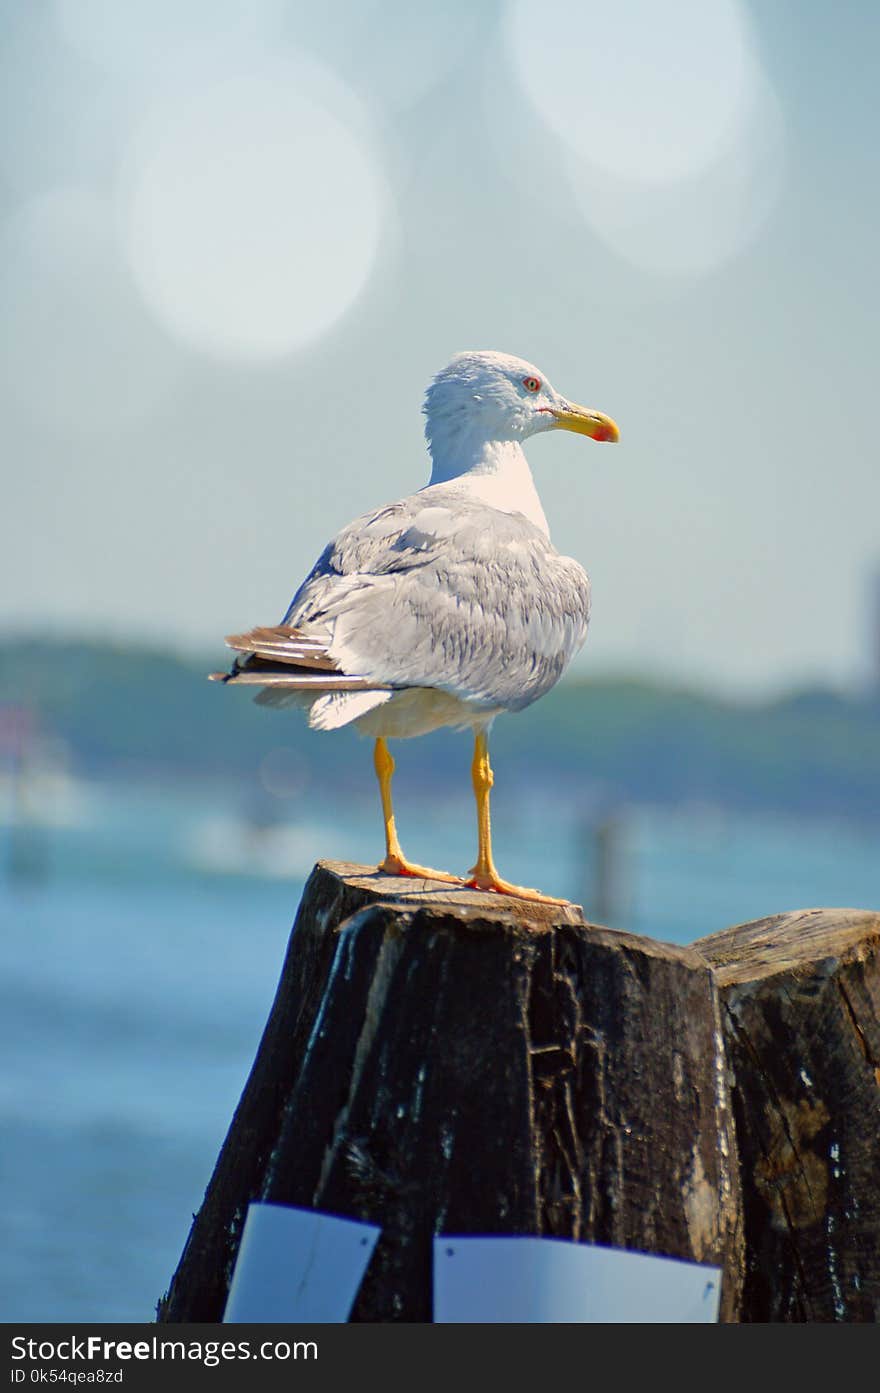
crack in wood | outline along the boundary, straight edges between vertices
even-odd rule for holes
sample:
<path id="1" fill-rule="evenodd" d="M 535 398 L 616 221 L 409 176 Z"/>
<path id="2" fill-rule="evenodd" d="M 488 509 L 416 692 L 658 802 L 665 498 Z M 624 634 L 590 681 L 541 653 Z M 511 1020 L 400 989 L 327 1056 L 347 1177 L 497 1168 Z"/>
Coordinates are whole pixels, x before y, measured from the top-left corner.
<path id="1" fill-rule="evenodd" d="M 853 1031 L 863 1057 L 874 1072 L 876 1081 L 880 1084 L 880 1068 L 878 1062 L 871 1049 L 870 1045 L 842 979 L 839 976 L 836 982 L 838 992 L 844 1005 L 845 1012 Z"/>

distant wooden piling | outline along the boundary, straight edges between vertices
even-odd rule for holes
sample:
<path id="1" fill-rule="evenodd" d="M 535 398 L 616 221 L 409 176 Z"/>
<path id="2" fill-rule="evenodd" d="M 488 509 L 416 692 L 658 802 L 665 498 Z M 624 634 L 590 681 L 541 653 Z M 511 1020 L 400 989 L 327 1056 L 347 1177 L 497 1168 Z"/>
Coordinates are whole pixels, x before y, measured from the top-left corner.
<path id="1" fill-rule="evenodd" d="M 431 1320 L 431 1250 L 435 1234 L 524 1234 L 570 1238 L 721 1266 L 723 1320 L 878 1319 L 878 1144 L 878 916 L 841 912 L 835 917 L 785 916 L 721 933 L 686 949 L 586 924 L 577 908 L 546 906 L 374 874 L 365 868 L 322 862 L 306 886 L 275 1000 L 252 1071 L 158 1319 L 171 1323 L 221 1320 L 248 1203 L 254 1199 L 320 1210 L 376 1224 L 383 1231 L 349 1317 L 355 1321 Z"/>

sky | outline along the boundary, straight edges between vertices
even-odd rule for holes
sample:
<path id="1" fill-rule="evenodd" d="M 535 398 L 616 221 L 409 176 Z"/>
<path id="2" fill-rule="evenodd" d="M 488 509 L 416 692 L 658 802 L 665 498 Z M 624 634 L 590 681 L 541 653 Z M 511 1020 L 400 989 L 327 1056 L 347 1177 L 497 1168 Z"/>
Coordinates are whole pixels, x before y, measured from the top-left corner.
<path id="1" fill-rule="evenodd" d="M 351 517 L 423 486 L 428 475 L 420 408 L 425 385 L 456 350 L 488 347 L 528 358 L 567 396 L 613 415 L 623 435 L 614 449 L 558 433 L 527 447 L 556 547 L 584 563 L 593 581 L 593 625 L 576 671 L 597 676 L 633 674 L 750 698 L 816 682 L 856 690 L 871 677 L 873 602 L 880 593 L 880 484 L 875 437 L 878 213 L 876 138 L 880 8 L 870 0 L 667 0 L 443 1 L 324 0 L 13 0 L 0 15 L 0 439 L 4 494 L 0 630 L 164 644 L 217 660 L 224 634 L 277 620 L 324 543 Z"/>

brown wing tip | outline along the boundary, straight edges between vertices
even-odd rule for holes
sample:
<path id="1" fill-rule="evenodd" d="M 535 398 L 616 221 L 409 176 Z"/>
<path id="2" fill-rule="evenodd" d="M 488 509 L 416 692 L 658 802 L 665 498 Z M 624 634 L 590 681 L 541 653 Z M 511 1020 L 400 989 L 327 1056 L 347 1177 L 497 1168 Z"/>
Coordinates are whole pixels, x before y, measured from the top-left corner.
<path id="1" fill-rule="evenodd" d="M 230 675 L 228 672 L 216 672 L 208 674 L 208 681 L 219 681 L 226 682 Z"/>
<path id="2" fill-rule="evenodd" d="M 275 644 L 292 640 L 306 648 L 323 649 L 323 643 L 311 636 L 304 635 L 294 627 L 280 625 L 275 627 L 258 626 L 245 633 L 229 635 L 224 639 L 227 646 L 239 651 L 251 652 L 267 644 Z"/>

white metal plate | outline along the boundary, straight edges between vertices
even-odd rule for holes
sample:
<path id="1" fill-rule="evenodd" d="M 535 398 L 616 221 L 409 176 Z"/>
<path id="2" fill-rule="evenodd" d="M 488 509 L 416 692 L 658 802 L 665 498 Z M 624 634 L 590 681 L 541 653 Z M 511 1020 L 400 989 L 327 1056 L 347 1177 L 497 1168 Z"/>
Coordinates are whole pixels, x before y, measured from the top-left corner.
<path id="1" fill-rule="evenodd" d="M 381 1231 L 374 1226 L 310 1210 L 256 1202 L 249 1205 L 224 1316 L 225 1323 L 345 1323 Z"/>
<path id="2" fill-rule="evenodd" d="M 537 1237 L 436 1237 L 434 1241 L 434 1321 L 438 1323 L 517 1323 L 716 1322 L 718 1317 L 720 1270 L 713 1267 L 620 1249 Z"/>

